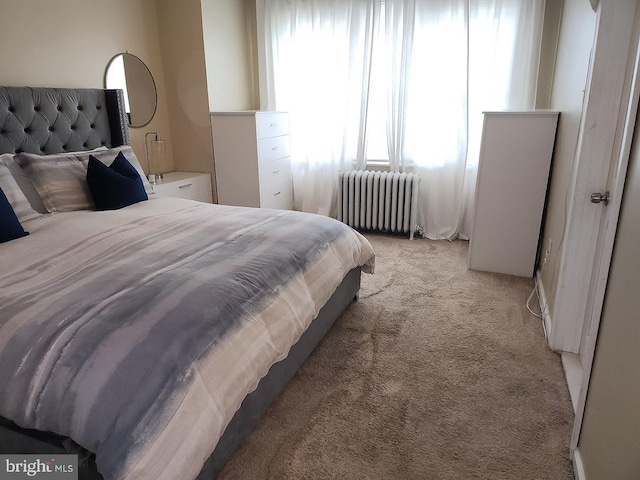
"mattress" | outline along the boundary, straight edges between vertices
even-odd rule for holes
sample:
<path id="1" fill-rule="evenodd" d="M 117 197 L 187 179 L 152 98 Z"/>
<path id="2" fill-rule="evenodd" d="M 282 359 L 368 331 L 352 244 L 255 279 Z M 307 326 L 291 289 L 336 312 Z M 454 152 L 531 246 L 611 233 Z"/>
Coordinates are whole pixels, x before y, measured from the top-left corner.
<path id="1" fill-rule="evenodd" d="M 96 455 L 98 470 L 108 479 L 195 478 L 236 410 L 274 363 L 284 358 L 349 270 L 360 265 L 366 273 L 374 269 L 374 256 L 369 242 L 349 227 L 326 217 L 295 212 L 212 205 L 185 200 L 159 198 L 114 211 L 81 211 L 48 215 L 23 223 L 30 236 L 0 245 L 0 414 L 17 425 L 67 436 Z"/>

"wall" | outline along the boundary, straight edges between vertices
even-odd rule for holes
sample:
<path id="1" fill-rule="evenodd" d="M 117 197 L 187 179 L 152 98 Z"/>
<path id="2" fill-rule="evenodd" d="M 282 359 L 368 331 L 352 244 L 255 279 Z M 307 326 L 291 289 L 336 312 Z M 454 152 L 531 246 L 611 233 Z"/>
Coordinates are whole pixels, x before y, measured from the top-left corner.
<path id="1" fill-rule="evenodd" d="M 610 272 L 583 422 L 578 448 L 585 472 L 585 480 L 593 480 L 609 478 L 620 480 L 640 479 L 640 427 L 640 410 L 638 400 L 640 396 L 640 349 L 637 344 L 640 337 L 640 322 L 637 315 L 640 310 L 640 297 L 637 293 L 637 287 L 640 283 L 640 211 L 637 207 L 640 203 L 640 134 L 637 124 L 633 150 L 630 162 Z"/>
<path id="2" fill-rule="evenodd" d="M 583 105 L 583 99 L 592 47 L 594 41 L 596 22 L 596 15 L 587 0 L 564 0 L 551 97 L 550 108 L 561 112 L 557 134 L 547 211 L 542 240 L 542 251 L 547 250 L 551 238 L 552 245 L 550 259 L 542 272 L 542 281 L 552 319 L 553 317 L 553 302 L 560 263 L 559 255 L 566 219 L 567 194 L 569 189 L 571 170 L 575 154 Z"/>
<path id="3" fill-rule="evenodd" d="M 542 39 L 537 85 L 535 109 L 548 109 L 550 108 L 555 65 L 564 0 L 546 0 L 545 5 Z"/>
<path id="4" fill-rule="evenodd" d="M 252 35 L 255 30 L 250 23 L 255 13 L 255 3 L 251 0 L 202 0 L 201 3 L 209 104 L 210 111 L 245 110 L 256 108 L 257 100 L 254 94 L 254 77 L 252 51 Z"/>
<path id="5" fill-rule="evenodd" d="M 169 116 L 160 49 L 155 0 L 111 0 L 107 1 L 59 0 L 53 2 L 37 0 L 0 0 L 0 84 L 6 86 L 63 87 L 104 88 L 104 72 L 109 61 L 115 54 L 127 51 L 140 57 L 149 67 L 157 83 L 159 100 L 157 114 L 149 125 L 140 129 L 131 129 L 132 146 L 144 167 L 144 133 L 155 129 L 170 138 Z M 172 145 L 168 142 L 166 159 L 160 167 L 162 171 L 173 170 Z"/>
<path id="6" fill-rule="evenodd" d="M 204 43 L 202 28 L 202 16 L 200 0 L 157 0 L 158 27 L 162 34 L 160 39 L 170 115 L 172 137 L 175 153 L 174 160 L 177 171 L 211 172 L 214 201 L 216 197 L 213 157 L 212 135 L 210 123 Z"/>

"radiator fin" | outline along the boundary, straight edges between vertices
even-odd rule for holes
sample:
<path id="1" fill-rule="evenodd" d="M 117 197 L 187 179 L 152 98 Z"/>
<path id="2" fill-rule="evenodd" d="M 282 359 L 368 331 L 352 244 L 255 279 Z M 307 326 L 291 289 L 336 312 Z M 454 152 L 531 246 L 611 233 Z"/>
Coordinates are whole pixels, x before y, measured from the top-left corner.
<path id="1" fill-rule="evenodd" d="M 339 172 L 338 180 L 338 219 L 356 229 L 374 230 L 407 233 L 412 240 L 417 227 L 417 209 L 420 178 L 418 174 L 408 173 L 394 173 L 375 171 L 352 170 Z"/>

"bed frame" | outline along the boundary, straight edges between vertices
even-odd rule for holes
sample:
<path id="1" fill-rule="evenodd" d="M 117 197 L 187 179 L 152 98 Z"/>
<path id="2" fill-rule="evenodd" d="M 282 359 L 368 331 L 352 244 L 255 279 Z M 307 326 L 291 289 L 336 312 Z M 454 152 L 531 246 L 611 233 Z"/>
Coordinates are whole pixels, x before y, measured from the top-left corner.
<path id="1" fill-rule="evenodd" d="M 0 153 L 17 153 L 24 152 L 44 154 L 88 150 L 101 146 L 114 147 L 130 143 L 122 90 L 33 88 L 25 87 L 0 87 Z M 202 468 L 197 480 L 215 479 L 231 456 L 240 446 L 277 397 L 344 310 L 357 296 L 360 286 L 360 268 L 356 268 L 347 273 L 340 285 L 284 360 L 273 365 L 266 376 L 260 381 L 256 390 L 247 396 L 227 427 L 215 449 Z M 77 453 L 79 457 L 79 479 L 96 480 L 104 478 L 97 472 L 93 454 L 82 449 L 68 439 L 51 433 L 23 429 L 0 416 L 0 453 L 38 454 Z"/>

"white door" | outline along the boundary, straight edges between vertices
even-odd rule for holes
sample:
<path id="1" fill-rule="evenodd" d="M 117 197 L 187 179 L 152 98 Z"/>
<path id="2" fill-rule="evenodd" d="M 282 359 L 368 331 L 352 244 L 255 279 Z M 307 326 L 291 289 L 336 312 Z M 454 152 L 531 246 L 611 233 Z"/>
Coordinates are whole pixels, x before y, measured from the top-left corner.
<path id="1" fill-rule="evenodd" d="M 549 344 L 553 350 L 578 354 L 585 320 L 591 316 L 586 310 L 596 307 L 593 279 L 598 277 L 599 255 L 611 256 L 602 250 L 613 246 L 602 242 L 602 226 L 608 228 L 613 211 L 620 208 L 616 189 L 623 184 L 626 162 L 621 169 L 620 161 L 628 162 L 629 145 L 624 146 L 622 141 L 628 128 L 630 109 L 636 108 L 631 87 L 635 72 L 634 61 L 637 49 L 637 32 L 633 29 L 637 3 L 633 0 L 599 2 L 597 28 L 588 80 L 570 189 L 567 221 L 561 255 L 561 262 L 555 296 L 552 329 L 549 336 Z M 595 192 L 604 193 L 609 189 L 612 200 L 606 208 L 590 203 L 590 195 Z M 635 109 L 631 118 L 631 129 L 635 118 Z M 622 183 L 615 177 L 622 173 Z M 617 219 L 617 212 L 613 212 L 614 223 Z"/>
<path id="2" fill-rule="evenodd" d="M 598 236 L 598 240 L 588 306 L 581 337 L 579 357 L 582 374 L 581 389 L 576 412 L 571 448 L 575 449 L 578 444 L 593 361 L 611 260 L 626 177 L 628 164 L 632 157 L 636 163 L 640 161 L 640 132 L 637 115 L 640 92 L 640 43 L 637 48 L 634 69 L 634 77 L 631 84 L 630 99 L 626 114 L 619 160 L 612 164 L 607 184 L 607 189 L 603 195 L 608 198 L 594 204 L 604 209 Z M 596 196 L 602 192 L 593 192 Z M 598 202 L 595 197 L 591 202 Z"/>
<path id="3" fill-rule="evenodd" d="M 639 91 L 637 78 L 638 62 L 638 31 L 635 27 L 637 0 L 618 0 L 599 2 L 596 34 L 576 154 L 576 164 L 572 177 L 564 241 L 562 246 L 561 263 L 555 297 L 552 327 L 549 337 L 549 345 L 555 350 L 579 355 L 578 367 L 581 389 L 578 399 L 572 449 L 576 446 L 583 414 L 586 389 L 589 378 L 611 257 L 621 198 L 633 136 Z M 591 194 L 602 194 L 600 203 L 591 203 Z M 606 207 L 604 197 L 607 190 L 610 196 Z"/>

